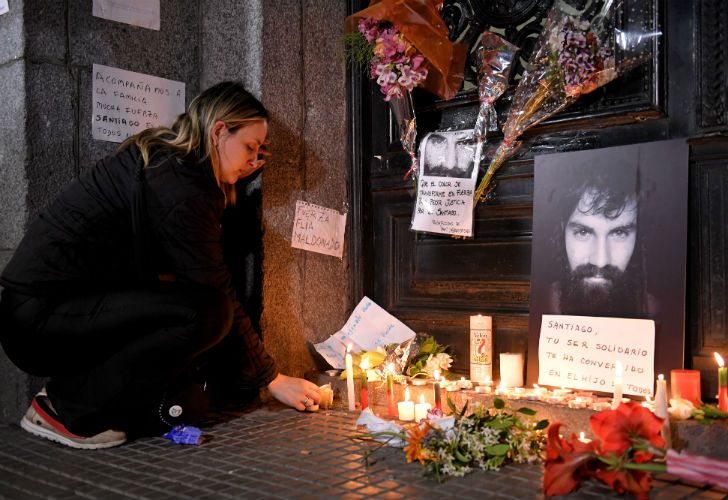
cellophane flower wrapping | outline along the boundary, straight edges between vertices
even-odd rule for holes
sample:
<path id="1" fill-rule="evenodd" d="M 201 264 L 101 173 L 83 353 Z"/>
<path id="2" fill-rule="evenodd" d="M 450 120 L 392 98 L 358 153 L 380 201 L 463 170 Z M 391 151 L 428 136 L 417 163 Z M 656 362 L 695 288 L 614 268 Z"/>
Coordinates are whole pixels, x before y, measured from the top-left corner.
<path id="1" fill-rule="evenodd" d="M 402 43 L 411 45 L 410 54 L 418 54 L 422 57 L 415 68 L 415 60 L 411 65 L 412 71 L 417 71 L 421 64 L 426 71 L 425 78 L 421 83 L 424 89 L 433 93 L 444 99 L 450 99 L 457 93 L 463 82 L 464 67 L 468 49 L 467 45 L 450 41 L 447 27 L 439 14 L 438 7 L 442 1 L 434 0 L 373 0 L 368 7 L 348 17 L 346 23 L 347 32 L 361 31 L 361 21 L 367 18 L 366 24 L 371 27 L 373 21 L 383 28 L 390 24 L 393 30 L 382 38 L 390 38 L 384 43 L 390 51 L 392 44 L 398 45 L 397 49 L 403 48 Z M 369 36 L 374 36 L 374 31 Z"/>
<path id="2" fill-rule="evenodd" d="M 583 12 L 576 12 L 561 0 L 557 0 L 547 17 L 544 29 L 537 43 L 515 91 L 507 120 L 503 128 L 504 138 L 492 158 L 489 166 L 475 193 L 476 202 L 483 198 L 495 172 L 514 152 L 519 145 L 518 138 L 528 129 L 559 112 L 573 103 L 582 95 L 591 92 L 615 79 L 626 71 L 650 59 L 654 41 L 661 34 L 646 26 L 630 26 L 628 31 L 614 25 L 622 4 L 609 0 L 598 2 Z"/>

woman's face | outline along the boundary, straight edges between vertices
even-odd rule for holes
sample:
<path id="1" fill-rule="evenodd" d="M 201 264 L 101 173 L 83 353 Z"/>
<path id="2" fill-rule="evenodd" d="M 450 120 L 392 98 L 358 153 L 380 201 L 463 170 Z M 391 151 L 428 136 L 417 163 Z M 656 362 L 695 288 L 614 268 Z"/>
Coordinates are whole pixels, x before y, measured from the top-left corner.
<path id="1" fill-rule="evenodd" d="M 232 132 L 220 121 L 216 122 L 212 132 L 219 156 L 221 177 L 222 182 L 229 184 L 234 184 L 239 180 L 249 176 L 264 166 L 265 160 L 259 160 L 260 147 L 265 143 L 268 130 L 267 120 L 259 120 L 239 128 Z"/>

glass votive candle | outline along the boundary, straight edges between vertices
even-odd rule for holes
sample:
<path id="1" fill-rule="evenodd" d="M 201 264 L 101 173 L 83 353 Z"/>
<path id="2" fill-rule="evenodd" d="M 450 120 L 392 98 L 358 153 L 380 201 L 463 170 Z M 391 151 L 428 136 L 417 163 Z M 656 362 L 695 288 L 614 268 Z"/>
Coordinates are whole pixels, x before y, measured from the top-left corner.
<path id="1" fill-rule="evenodd" d="M 476 393 L 487 394 L 491 394 L 492 390 L 492 386 L 488 385 L 477 385 L 479 386 L 475 386 L 475 391 Z"/>
<path id="2" fill-rule="evenodd" d="M 700 379 L 700 372 L 697 370 L 670 370 L 671 380 L 670 392 L 672 398 L 681 398 L 691 401 L 697 407 L 699 407 L 701 398 Z"/>

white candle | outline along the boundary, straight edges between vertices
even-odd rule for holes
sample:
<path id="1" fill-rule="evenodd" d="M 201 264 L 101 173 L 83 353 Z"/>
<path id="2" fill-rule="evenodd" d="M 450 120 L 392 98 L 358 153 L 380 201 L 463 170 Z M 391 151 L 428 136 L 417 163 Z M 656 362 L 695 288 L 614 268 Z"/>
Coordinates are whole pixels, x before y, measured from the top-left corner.
<path id="1" fill-rule="evenodd" d="M 591 442 L 591 439 L 585 437 L 585 433 L 584 432 L 580 432 L 580 435 L 578 439 L 581 442 L 586 444 L 587 443 Z"/>
<path id="2" fill-rule="evenodd" d="M 667 392 L 666 387 L 666 381 L 663 374 L 660 374 L 656 382 L 656 388 L 654 404 L 654 410 L 655 415 L 661 418 L 666 419 L 668 416 Z"/>
<path id="3" fill-rule="evenodd" d="M 522 353 L 500 353 L 500 363 L 501 385 L 508 387 L 519 387 L 523 385 L 523 357 Z"/>
<path id="4" fill-rule="evenodd" d="M 492 379 L 492 353 L 493 349 L 492 324 L 492 317 L 480 315 L 470 316 L 470 379 L 479 382 Z"/>
<path id="5" fill-rule="evenodd" d="M 422 419 L 427 417 L 427 414 L 431 407 L 430 403 L 425 402 L 424 395 L 420 395 L 420 403 L 415 404 L 414 413 L 415 421 L 419 422 Z"/>
<path id="6" fill-rule="evenodd" d="M 461 377 L 461 379 L 457 382 L 457 386 L 462 389 L 472 389 L 473 385 L 471 381 L 466 379 L 464 378 L 466 377 Z"/>
<path id="7" fill-rule="evenodd" d="M 349 344 L 347 348 L 345 359 L 345 365 L 347 376 L 347 387 L 348 407 L 349 411 L 355 411 L 355 394 L 353 374 L 353 367 L 352 356 L 350 352 L 351 348 L 351 344 Z"/>
<path id="8" fill-rule="evenodd" d="M 409 400 L 410 398 L 409 388 L 406 386 L 404 394 L 404 401 L 397 403 L 398 409 L 398 416 L 399 420 L 406 421 L 411 421 L 415 419 L 415 403 Z"/>
<path id="9" fill-rule="evenodd" d="M 622 397 L 623 384 L 622 377 L 623 368 L 621 362 L 616 360 L 615 375 L 613 382 L 614 388 L 612 404 L 612 409 L 616 409 L 621 403 Z"/>

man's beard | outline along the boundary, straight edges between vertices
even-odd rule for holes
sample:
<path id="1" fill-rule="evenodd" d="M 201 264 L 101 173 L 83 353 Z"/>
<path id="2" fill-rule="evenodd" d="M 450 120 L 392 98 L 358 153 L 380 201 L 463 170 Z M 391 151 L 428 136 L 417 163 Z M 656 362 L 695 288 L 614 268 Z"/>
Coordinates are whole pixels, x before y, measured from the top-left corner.
<path id="1" fill-rule="evenodd" d="M 600 268 L 592 264 L 580 265 L 571 272 L 569 276 L 560 281 L 561 298 L 560 298 L 561 314 L 615 317 L 643 317 L 646 312 L 643 285 L 639 273 L 629 271 L 624 272 L 613 266 L 609 265 Z M 605 281 L 595 283 L 589 282 L 587 278 L 600 278 Z"/>

